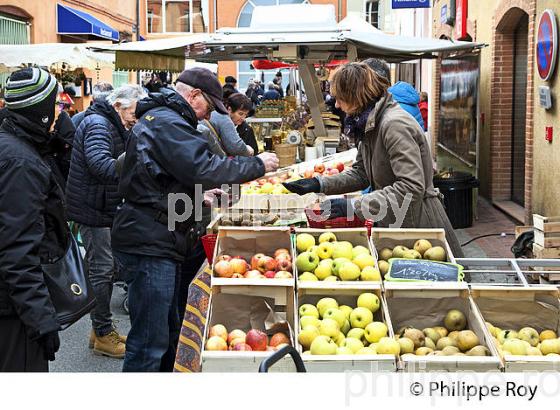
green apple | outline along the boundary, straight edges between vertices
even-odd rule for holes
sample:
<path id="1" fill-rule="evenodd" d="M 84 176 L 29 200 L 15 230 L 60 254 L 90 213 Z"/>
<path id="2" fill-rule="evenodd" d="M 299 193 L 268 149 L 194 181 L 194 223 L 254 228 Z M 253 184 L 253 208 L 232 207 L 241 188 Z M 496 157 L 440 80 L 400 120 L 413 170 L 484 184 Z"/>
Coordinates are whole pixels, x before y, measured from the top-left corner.
<path id="1" fill-rule="evenodd" d="M 342 281 L 352 281 L 356 280 L 360 277 L 361 271 L 361 269 L 355 264 L 351 262 L 345 262 L 339 269 L 339 276 Z"/>
<path id="2" fill-rule="evenodd" d="M 333 254 L 334 250 L 334 244 L 330 242 L 324 242 L 319 244 L 317 249 L 317 253 L 321 260 L 322 259 L 330 259 Z"/>
<path id="3" fill-rule="evenodd" d="M 375 263 L 374 257 L 368 254 L 359 254 L 354 258 L 352 262 L 355 264 L 362 270 L 367 267 L 372 267 L 376 264 Z"/>
<path id="4" fill-rule="evenodd" d="M 324 281 L 331 282 L 331 281 L 333 282 L 338 281 L 338 277 L 337 277 L 333 275 L 329 276 L 322 280 Z"/>
<path id="5" fill-rule="evenodd" d="M 357 300 L 357 306 L 365 308 L 369 310 L 373 313 L 374 313 L 379 309 L 380 305 L 380 301 L 377 295 L 376 295 L 372 293 L 364 293 L 360 294 Z"/>
<path id="6" fill-rule="evenodd" d="M 352 259 L 354 259 L 359 255 L 363 254 L 367 255 L 371 255 L 369 249 L 363 246 L 360 245 L 355 247 L 352 250 Z"/>
<path id="7" fill-rule="evenodd" d="M 332 355 L 336 354 L 336 351 L 338 347 L 335 342 L 330 339 L 330 337 L 326 336 L 320 335 L 313 340 L 310 347 L 310 351 L 312 355 Z"/>
<path id="8" fill-rule="evenodd" d="M 387 248 L 383 248 L 379 253 L 379 255 L 378 255 L 380 260 L 387 261 L 393 256 L 393 252 L 391 249 Z"/>
<path id="9" fill-rule="evenodd" d="M 392 338 L 388 337 L 382 337 L 378 343 L 376 348 L 377 354 L 381 354 L 398 355 L 400 352 L 400 345 L 397 341 Z"/>
<path id="10" fill-rule="evenodd" d="M 349 321 L 350 315 L 353 309 L 349 306 L 345 305 L 341 305 L 339 306 L 339 310 L 341 310 L 345 315 L 347 320 L 348 319 Z"/>
<path id="11" fill-rule="evenodd" d="M 351 328 L 346 335 L 346 338 L 354 338 L 359 340 L 363 342 L 365 342 L 364 332 L 365 334 L 365 332 L 363 328 Z"/>
<path id="12" fill-rule="evenodd" d="M 315 254 L 311 252 L 303 252 L 297 256 L 296 261 L 296 266 L 299 272 L 313 272 L 317 267 L 319 263 L 319 257 Z"/>
<path id="13" fill-rule="evenodd" d="M 336 258 L 338 259 L 334 259 L 333 263 L 333 267 L 332 267 L 334 275 L 339 276 L 339 270 L 340 268 L 344 263 L 351 262 L 350 259 L 346 258 Z"/>
<path id="14" fill-rule="evenodd" d="M 337 308 L 330 308 L 325 311 L 325 312 L 323 316 L 323 320 L 329 318 L 334 320 L 338 323 L 339 329 L 343 327 L 346 320 L 346 316 L 345 315 L 342 311 Z"/>
<path id="15" fill-rule="evenodd" d="M 332 257 L 334 259 L 341 258 L 345 258 L 351 260 L 352 258 L 352 253 L 353 247 L 351 243 L 346 241 L 341 241 L 343 242 L 335 242 L 334 245 L 334 249 Z"/>
<path id="16" fill-rule="evenodd" d="M 404 246 L 399 245 L 395 247 L 394 246 L 392 253 L 392 257 L 395 258 L 403 258 L 406 251 L 408 251 L 408 248 Z"/>
<path id="17" fill-rule="evenodd" d="M 301 233 L 303 234 L 298 234 L 296 237 L 296 247 L 299 253 L 300 252 L 304 252 L 308 250 L 310 248 L 315 245 L 315 239 L 312 235 L 305 233 Z"/>
<path id="18" fill-rule="evenodd" d="M 332 275 L 332 271 L 331 267 L 327 264 L 321 265 L 323 264 L 319 264 L 319 266 L 315 269 L 314 273 L 317 277 L 319 280 L 323 280 L 328 277 Z"/>
<path id="19" fill-rule="evenodd" d="M 402 354 L 410 353 L 414 353 L 415 347 L 414 343 L 411 339 L 404 337 L 400 337 L 397 341 L 400 345 L 400 350 Z"/>
<path id="20" fill-rule="evenodd" d="M 358 307 L 352 310 L 350 317 L 350 322 L 352 327 L 364 329 L 367 325 L 373 321 L 373 313 L 369 309 L 362 307 Z"/>
<path id="21" fill-rule="evenodd" d="M 304 328 L 299 333 L 298 337 L 298 341 L 304 348 L 305 349 L 309 349 L 312 343 L 320 334 L 319 330 L 316 327 L 312 326 L 307 326 Z"/>
<path id="22" fill-rule="evenodd" d="M 319 246 L 317 245 L 315 245 L 313 246 L 307 250 L 307 252 L 312 253 L 316 255 L 318 258 L 319 254 L 318 252 L 319 250 Z"/>
<path id="23" fill-rule="evenodd" d="M 309 272 L 305 272 L 300 275 L 299 274 L 298 280 L 301 281 L 318 281 L 318 279 L 313 273 Z"/>
<path id="24" fill-rule="evenodd" d="M 372 348 L 374 347 L 368 346 L 370 347 L 364 347 L 355 352 L 356 355 L 375 355 L 377 354 L 376 349 Z"/>
<path id="25" fill-rule="evenodd" d="M 309 316 L 310 316 L 314 317 L 318 319 L 319 317 L 319 312 L 317 308 L 314 305 L 310 304 L 303 304 L 299 309 L 299 313 L 300 317 Z"/>
<path id="26" fill-rule="evenodd" d="M 499 342 L 503 345 L 507 339 L 519 339 L 518 334 L 516 331 L 510 330 L 501 330 L 498 334 L 497 338 Z"/>
<path id="27" fill-rule="evenodd" d="M 300 328 L 302 329 L 307 326 L 313 326 L 317 328 L 319 327 L 320 321 L 317 316 L 301 316 L 299 320 L 300 324 Z"/>
<path id="28" fill-rule="evenodd" d="M 345 336 L 348 333 L 351 328 L 351 327 L 350 323 L 348 319 L 345 319 L 343 326 L 341 327 L 341 331 Z"/>
<path id="29" fill-rule="evenodd" d="M 508 351 L 513 355 L 526 355 L 527 353 L 527 348 L 526 344 L 522 341 L 518 339 L 515 339 L 511 338 L 506 340 L 502 346 L 503 351 Z M 542 352 L 542 347 L 541 350 Z"/>
<path id="30" fill-rule="evenodd" d="M 363 343 L 359 339 L 355 338 L 349 338 L 347 337 L 344 341 L 343 345 L 341 346 L 349 348 L 353 353 L 355 353 L 359 350 L 364 347 Z"/>
<path id="31" fill-rule="evenodd" d="M 320 259 L 319 266 L 324 265 L 328 266 L 329 267 L 334 271 L 334 266 L 333 268 L 334 263 L 333 259 L 329 258 L 321 260 Z"/>
<path id="32" fill-rule="evenodd" d="M 364 331 L 364 335 L 366 339 L 369 343 L 377 343 L 382 338 L 387 336 L 388 329 L 384 322 L 372 322 L 365 327 Z"/>
<path id="33" fill-rule="evenodd" d="M 380 271 L 372 266 L 366 266 L 362 271 L 360 275 L 360 280 L 363 281 L 374 281 L 378 282 L 382 280 Z"/>
<path id="34" fill-rule="evenodd" d="M 336 351 L 336 355 L 353 355 L 354 353 L 352 350 L 346 347 L 342 346 L 343 347 L 338 347 Z"/>
<path id="35" fill-rule="evenodd" d="M 539 334 L 534 328 L 529 327 L 525 327 L 521 329 L 520 329 L 518 333 L 519 340 L 523 340 L 527 342 L 533 347 L 535 347 L 539 342 L 540 341 Z"/>
<path id="36" fill-rule="evenodd" d="M 325 336 L 334 337 L 338 334 L 340 330 L 340 326 L 338 324 L 334 319 L 327 318 L 322 320 L 320 324 L 319 329 L 320 334 Z"/>
<path id="37" fill-rule="evenodd" d="M 319 316 L 322 318 L 325 312 L 330 308 L 338 308 L 338 303 L 335 299 L 328 297 L 319 300 L 316 306 L 317 306 L 318 312 L 319 312 Z"/>
<path id="38" fill-rule="evenodd" d="M 324 232 L 326 233 L 322 233 L 319 237 L 319 243 L 330 242 L 336 242 L 337 240 L 337 239 L 334 233 L 330 232 Z"/>

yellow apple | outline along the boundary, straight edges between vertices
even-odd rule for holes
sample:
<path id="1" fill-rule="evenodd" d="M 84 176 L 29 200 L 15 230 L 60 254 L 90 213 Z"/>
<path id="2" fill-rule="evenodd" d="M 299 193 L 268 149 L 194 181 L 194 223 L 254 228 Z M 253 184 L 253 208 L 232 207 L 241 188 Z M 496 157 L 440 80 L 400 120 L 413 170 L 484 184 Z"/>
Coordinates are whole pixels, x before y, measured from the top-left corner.
<path id="1" fill-rule="evenodd" d="M 313 340 L 310 347 L 310 351 L 312 355 L 335 355 L 338 347 L 335 342 L 328 337 L 323 335 L 320 335 Z"/>
<path id="2" fill-rule="evenodd" d="M 312 345 L 311 344 L 320 334 L 319 329 L 314 326 L 305 326 L 299 333 L 298 338 L 298 342 L 306 349 L 310 349 L 308 348 Z"/>
<path id="3" fill-rule="evenodd" d="M 360 277 L 361 271 L 360 267 L 359 267 L 355 264 L 351 262 L 346 262 L 340 267 L 338 272 L 339 276 L 342 281 L 352 281 L 356 280 Z"/>
<path id="4" fill-rule="evenodd" d="M 377 353 L 380 354 L 398 355 L 400 352 L 400 344 L 395 340 L 389 337 L 382 337 L 379 341 L 376 348 Z"/>
<path id="5" fill-rule="evenodd" d="M 377 353 L 375 349 L 371 347 L 364 347 L 355 352 L 356 355 L 376 355 Z"/>
<path id="6" fill-rule="evenodd" d="M 314 273 L 316 277 L 320 280 L 324 280 L 326 278 L 330 276 L 332 276 L 332 270 L 329 264 L 319 264 L 319 266 L 315 269 Z"/>
<path id="7" fill-rule="evenodd" d="M 350 315 L 353 309 L 349 306 L 345 305 L 340 305 L 339 308 L 345 315 L 349 321 Z"/>
<path id="8" fill-rule="evenodd" d="M 397 341 L 400 345 L 400 349 L 402 354 L 410 353 L 414 353 L 415 345 L 414 347 L 414 343 L 411 339 L 404 337 L 400 337 Z"/>
<path id="9" fill-rule="evenodd" d="M 343 327 L 346 320 L 347 320 L 345 314 L 340 310 L 336 308 L 328 308 L 323 315 L 323 319 L 331 319 L 335 320 L 338 324 L 339 328 Z"/>
<path id="10" fill-rule="evenodd" d="M 378 282 L 382 280 L 380 271 L 372 266 L 366 266 L 362 271 L 360 275 L 360 280 L 363 281 L 376 281 Z"/>
<path id="11" fill-rule="evenodd" d="M 540 344 L 540 349 L 543 354 L 543 355 L 547 355 L 551 353 L 553 353 L 560 354 L 560 340 L 558 339 L 544 339 Z"/>
<path id="12" fill-rule="evenodd" d="M 336 355 L 352 355 L 355 353 L 350 349 L 346 347 L 342 346 L 340 347 L 338 347 L 336 351 Z"/>
<path id="13" fill-rule="evenodd" d="M 312 235 L 305 233 L 303 233 L 296 236 L 296 247 L 299 253 L 300 252 L 304 252 L 308 250 L 310 248 L 315 245 L 315 239 Z"/>
<path id="14" fill-rule="evenodd" d="M 354 258 L 352 262 L 355 264 L 362 270 L 367 267 L 372 267 L 376 264 L 375 263 L 374 257 L 368 254 L 359 254 Z"/>
<path id="15" fill-rule="evenodd" d="M 320 258 L 321 259 L 329 259 L 333 255 L 334 249 L 334 244 L 330 242 L 323 242 L 319 244 L 317 248 L 317 252 L 316 252 Z"/>
<path id="16" fill-rule="evenodd" d="M 357 307 L 362 307 L 366 308 L 372 312 L 373 313 L 374 313 L 379 309 L 380 305 L 380 301 L 377 295 L 367 292 L 369 293 L 364 293 L 360 294 L 357 300 Z"/>
<path id="17" fill-rule="evenodd" d="M 364 347 L 363 343 L 359 339 L 355 338 L 348 338 L 348 337 L 343 341 L 343 346 L 348 348 L 352 350 L 353 353 L 355 353 L 359 350 Z"/>
<path id="18" fill-rule="evenodd" d="M 343 241 L 339 242 L 335 242 L 334 245 L 334 249 L 332 257 L 334 259 L 341 258 L 345 258 L 351 260 L 352 258 L 352 253 L 353 247 L 351 243 L 346 241 Z"/>
<path id="19" fill-rule="evenodd" d="M 332 243 L 337 241 L 336 235 L 334 233 L 330 232 L 324 232 L 326 233 L 322 233 L 319 237 L 319 243 L 329 242 Z"/>
<path id="20" fill-rule="evenodd" d="M 318 281 L 319 279 L 313 273 L 309 272 L 305 272 L 300 275 L 299 274 L 298 280 L 301 281 Z"/>
<path id="21" fill-rule="evenodd" d="M 299 320 L 301 329 L 305 328 L 307 326 L 314 326 L 318 328 L 320 323 L 320 321 L 317 317 L 313 316 L 301 316 Z"/>
<path id="22" fill-rule="evenodd" d="M 382 322 L 372 322 L 365 327 L 364 331 L 364 335 L 366 339 L 369 343 L 375 343 L 381 340 L 381 338 L 386 337 L 388 330 L 387 326 Z"/>
<path id="23" fill-rule="evenodd" d="M 360 246 L 355 246 L 352 250 L 352 257 L 353 259 L 357 257 L 359 255 L 363 254 L 367 255 L 371 255 L 369 249 L 366 248 L 366 247 L 359 245 Z"/>
<path id="24" fill-rule="evenodd" d="M 321 299 L 320 299 L 316 305 L 320 316 L 322 318 L 325 312 L 330 308 L 338 308 L 338 303 L 334 298 L 326 297 Z"/>
<path id="25" fill-rule="evenodd" d="M 305 304 L 301 306 L 300 305 L 299 312 L 300 317 L 307 316 L 312 316 L 316 318 L 319 318 L 319 312 L 317 308 L 314 305 L 310 304 Z"/>
<path id="26" fill-rule="evenodd" d="M 364 329 L 367 325 L 373 321 L 373 313 L 369 309 L 362 307 L 358 307 L 352 310 L 350 317 L 350 322 L 353 328 L 360 328 Z"/>
<path id="27" fill-rule="evenodd" d="M 557 337 L 556 333 L 552 330 L 545 330 L 541 332 L 539 336 L 541 341 L 549 339 L 556 339 Z"/>

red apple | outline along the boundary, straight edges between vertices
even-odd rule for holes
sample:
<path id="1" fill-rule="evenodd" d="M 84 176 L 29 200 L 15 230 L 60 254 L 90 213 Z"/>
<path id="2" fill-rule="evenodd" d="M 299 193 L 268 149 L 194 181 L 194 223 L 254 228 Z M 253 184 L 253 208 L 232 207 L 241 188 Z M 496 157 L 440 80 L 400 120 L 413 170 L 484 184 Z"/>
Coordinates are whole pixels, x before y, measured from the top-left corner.
<path id="1" fill-rule="evenodd" d="M 257 265 L 257 271 L 258 269 L 261 273 L 265 273 L 267 271 L 276 271 L 277 265 L 277 263 L 275 259 L 268 256 L 263 256 L 265 257 L 260 258 Z"/>
<path id="2" fill-rule="evenodd" d="M 233 270 L 233 273 L 245 274 L 246 273 L 248 269 L 248 265 L 246 261 L 242 259 L 234 258 L 228 263 L 230 263 Z"/>
<path id="3" fill-rule="evenodd" d="M 268 182 L 266 178 L 262 178 L 257 181 L 261 186 Z"/>
<path id="4" fill-rule="evenodd" d="M 234 273 L 233 268 L 230 262 L 223 260 L 221 261 L 220 261 L 214 265 L 214 271 L 217 277 L 228 278 L 232 277 L 233 273 Z"/>
<path id="5" fill-rule="evenodd" d="M 330 170 L 328 174 L 330 175 L 334 175 L 339 174 L 339 173 L 338 169 L 334 168 Z"/>
<path id="6" fill-rule="evenodd" d="M 289 279 L 293 278 L 293 277 L 292 273 L 285 271 L 277 271 L 274 277 L 276 279 Z"/>
<path id="7" fill-rule="evenodd" d="M 247 334 L 243 331 L 239 329 L 235 329 L 228 334 L 227 339 L 228 344 L 231 345 L 233 340 L 240 338 L 242 338 L 244 342 L 246 335 Z"/>
<path id="8" fill-rule="evenodd" d="M 236 345 L 235 345 L 232 350 L 235 351 L 251 351 L 253 350 L 250 345 L 249 345 L 245 343 L 240 343 Z"/>
<path id="9" fill-rule="evenodd" d="M 270 340 L 269 345 L 273 347 L 276 347 L 281 344 L 288 344 L 291 342 L 286 334 L 282 332 L 278 332 L 273 335 Z"/>
<path id="10" fill-rule="evenodd" d="M 266 351 L 267 345 L 267 336 L 264 332 L 255 329 L 251 329 L 246 336 L 246 343 L 255 351 Z"/>
<path id="11" fill-rule="evenodd" d="M 289 250 L 284 248 L 279 248 L 281 249 L 277 249 L 274 254 L 274 258 L 277 258 L 279 255 L 286 254 L 289 256 L 290 255 L 290 251 Z"/>
<path id="12" fill-rule="evenodd" d="M 344 164 L 342 162 L 338 162 L 335 166 L 339 172 L 343 172 L 345 168 Z"/>
<path id="13" fill-rule="evenodd" d="M 292 263 L 290 260 L 286 259 L 279 259 L 281 260 L 277 261 L 277 271 L 286 271 L 291 272 L 292 270 Z"/>
<path id="14" fill-rule="evenodd" d="M 244 276 L 245 278 L 252 279 L 257 279 L 264 278 L 264 276 L 260 271 L 256 270 L 249 270 Z"/>
<path id="15" fill-rule="evenodd" d="M 304 177 L 307 178 L 312 178 L 314 173 L 314 171 L 312 170 L 306 170 L 304 173 Z"/>
<path id="16" fill-rule="evenodd" d="M 266 271 L 264 275 L 265 277 L 270 279 L 275 277 L 276 273 L 275 271 Z"/>
<path id="17" fill-rule="evenodd" d="M 268 183 L 269 182 L 274 185 L 281 183 L 281 179 L 278 177 L 272 177 L 268 179 Z"/>
<path id="18" fill-rule="evenodd" d="M 258 267 L 259 260 L 266 256 L 262 253 L 258 253 L 253 256 L 251 260 L 251 268 L 252 270 L 256 270 Z"/>
<path id="19" fill-rule="evenodd" d="M 234 350 L 233 349 L 237 344 L 241 343 L 245 343 L 245 336 L 241 338 L 239 338 L 233 339 L 229 345 L 230 350 Z"/>
<path id="20" fill-rule="evenodd" d="M 229 261 L 233 258 L 229 255 L 221 255 L 217 258 L 216 262 L 225 261 Z"/>
<path id="21" fill-rule="evenodd" d="M 323 173 L 325 171 L 325 167 L 324 164 L 316 164 L 314 167 L 314 171 L 319 173 Z"/>
<path id="22" fill-rule="evenodd" d="M 216 336 L 220 337 L 225 341 L 229 340 L 228 339 L 228 334 L 227 330 L 224 325 L 219 324 L 215 324 L 217 325 L 212 326 L 209 332 L 209 338 Z"/>

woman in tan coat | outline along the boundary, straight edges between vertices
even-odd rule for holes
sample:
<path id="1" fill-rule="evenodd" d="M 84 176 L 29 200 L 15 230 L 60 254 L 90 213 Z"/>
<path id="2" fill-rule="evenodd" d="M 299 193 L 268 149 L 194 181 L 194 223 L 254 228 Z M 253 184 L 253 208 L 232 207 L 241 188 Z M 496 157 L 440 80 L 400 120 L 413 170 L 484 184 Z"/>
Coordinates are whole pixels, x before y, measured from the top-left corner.
<path id="1" fill-rule="evenodd" d="M 337 175 L 311 178 L 284 184 L 289 191 L 302 195 L 311 192 L 319 192 L 329 195 L 353 192 L 372 187 L 372 192 L 353 202 L 342 199 L 334 199 L 323 203 L 322 208 L 330 211 L 330 217 L 357 215 L 360 219 L 373 219 L 378 226 L 401 228 L 445 228 L 446 237 L 455 256 L 462 257 L 463 253 L 442 204 L 440 194 L 434 189 L 431 153 L 423 132 L 418 123 L 395 102 L 388 90 L 390 83 L 363 63 L 347 63 L 334 73 L 331 82 L 331 91 L 337 102 L 337 106 L 349 115 L 358 118 L 363 118 L 364 126 L 363 140 L 357 141 L 358 153 L 356 161 L 351 169 Z"/>

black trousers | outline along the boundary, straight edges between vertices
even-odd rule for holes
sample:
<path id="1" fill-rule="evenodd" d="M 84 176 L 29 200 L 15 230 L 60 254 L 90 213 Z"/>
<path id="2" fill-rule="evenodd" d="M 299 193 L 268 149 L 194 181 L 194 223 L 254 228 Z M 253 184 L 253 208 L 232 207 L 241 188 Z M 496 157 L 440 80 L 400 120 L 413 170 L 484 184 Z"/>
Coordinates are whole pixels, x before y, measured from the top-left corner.
<path id="1" fill-rule="evenodd" d="M 0 372 L 49 372 L 48 361 L 43 358 L 43 350 L 38 343 L 29 339 L 26 328 L 21 320 L 17 317 L 0 317 Z"/>

